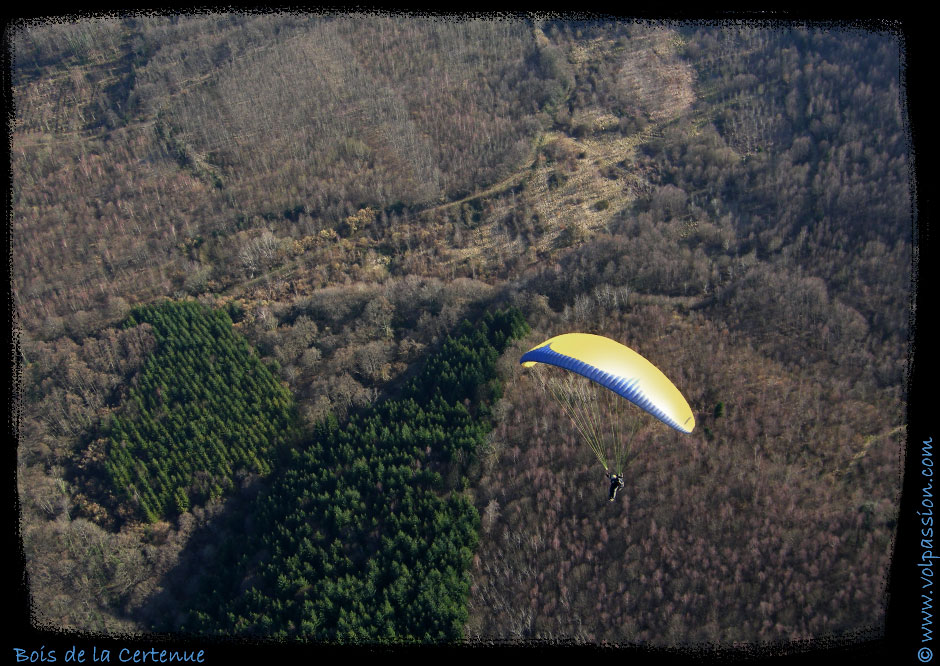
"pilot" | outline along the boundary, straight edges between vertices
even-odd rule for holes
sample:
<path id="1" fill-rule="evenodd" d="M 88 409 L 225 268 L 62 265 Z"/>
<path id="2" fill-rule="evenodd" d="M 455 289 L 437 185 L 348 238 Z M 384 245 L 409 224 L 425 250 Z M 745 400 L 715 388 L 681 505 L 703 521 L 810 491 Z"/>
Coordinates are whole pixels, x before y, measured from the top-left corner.
<path id="1" fill-rule="evenodd" d="M 615 500 L 617 491 L 625 486 L 624 485 L 623 477 L 616 474 L 611 475 L 608 470 L 605 475 L 610 479 L 609 498 L 608 498 L 611 502 Z"/>

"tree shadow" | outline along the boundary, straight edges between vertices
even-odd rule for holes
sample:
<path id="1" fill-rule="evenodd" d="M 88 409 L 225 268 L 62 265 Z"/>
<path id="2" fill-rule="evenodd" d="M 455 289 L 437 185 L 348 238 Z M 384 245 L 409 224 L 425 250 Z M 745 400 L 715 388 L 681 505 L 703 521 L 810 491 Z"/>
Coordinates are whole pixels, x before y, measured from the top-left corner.
<path id="1" fill-rule="evenodd" d="M 177 563 L 164 574 L 154 592 L 133 611 L 133 617 L 140 625 L 153 631 L 183 634 L 201 633 L 201 629 L 196 613 L 205 613 L 210 617 L 216 617 L 223 604 L 244 593 L 252 584 L 252 572 L 265 555 L 261 542 L 262 531 L 256 518 L 258 497 L 264 494 L 273 482 L 271 478 L 247 477 L 238 492 L 221 504 L 202 508 L 181 517 L 180 521 L 196 521 L 196 525 L 179 554 Z"/>

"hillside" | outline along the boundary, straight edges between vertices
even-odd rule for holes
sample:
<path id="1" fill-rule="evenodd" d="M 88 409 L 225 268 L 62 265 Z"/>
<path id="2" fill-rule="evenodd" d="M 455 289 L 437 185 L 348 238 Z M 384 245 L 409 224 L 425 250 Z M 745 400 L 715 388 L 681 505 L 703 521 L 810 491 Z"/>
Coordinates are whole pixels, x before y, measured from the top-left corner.
<path id="1" fill-rule="evenodd" d="M 884 587 L 897 517 L 899 453 L 907 436 L 904 415 L 912 253 L 909 148 L 905 134 L 898 37 L 889 31 L 728 25 L 271 13 L 101 18 L 20 26 L 14 31 L 11 256 L 22 371 L 18 477 L 24 545 L 37 619 L 57 627 L 114 632 L 193 628 L 325 639 L 565 638 L 658 644 L 778 641 L 884 630 Z M 613 336 L 657 363 L 689 400 L 699 426 L 688 437 L 644 427 L 621 501 L 608 506 L 603 470 L 516 362 L 524 351 L 550 336 L 574 330 Z M 328 538 L 338 514 L 320 501 L 335 495 L 385 530 L 422 537 L 440 515 L 454 515 L 453 561 L 410 624 L 355 610 L 349 591 L 408 607 L 408 585 L 361 568 L 366 553 L 397 552 L 367 529 L 333 551 Z M 395 479 L 425 465 L 412 524 L 387 514 L 354 461 L 384 459 L 358 431 L 393 431 Z M 451 380 L 470 390 L 438 417 L 400 407 L 426 367 L 465 354 Z M 449 341 L 510 307 L 531 331 L 520 340 L 477 340 L 457 354 Z M 225 557 L 242 578 L 215 587 L 229 593 L 195 609 L 183 601 Z M 416 449 L 398 419 L 470 429 L 459 455 L 445 432 Z M 271 550 L 328 554 L 338 577 L 293 560 L 286 578 L 267 558 Z M 284 534 L 292 529 L 320 535 L 301 548 Z M 280 475 L 287 459 L 303 466 L 294 479 Z M 339 431 L 349 451 L 325 453 Z M 123 440 L 147 455 L 121 454 Z"/>

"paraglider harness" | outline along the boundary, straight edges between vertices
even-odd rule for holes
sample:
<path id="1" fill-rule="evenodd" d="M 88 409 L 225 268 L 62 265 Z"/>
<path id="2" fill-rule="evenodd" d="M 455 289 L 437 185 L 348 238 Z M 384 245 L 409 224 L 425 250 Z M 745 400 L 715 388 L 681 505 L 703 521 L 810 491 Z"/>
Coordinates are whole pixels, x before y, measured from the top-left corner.
<path id="1" fill-rule="evenodd" d="M 622 476 L 615 474 L 611 475 L 607 470 L 606 475 L 610 480 L 609 496 L 608 500 L 612 502 L 615 500 L 617 491 L 625 486 Z"/>

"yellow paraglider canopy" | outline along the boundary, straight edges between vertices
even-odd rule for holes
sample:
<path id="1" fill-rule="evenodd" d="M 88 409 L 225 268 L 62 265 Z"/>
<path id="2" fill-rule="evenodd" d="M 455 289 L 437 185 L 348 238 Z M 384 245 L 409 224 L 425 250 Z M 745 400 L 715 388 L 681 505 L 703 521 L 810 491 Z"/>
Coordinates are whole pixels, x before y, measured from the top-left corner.
<path id="1" fill-rule="evenodd" d="M 521 357 L 520 362 L 525 368 L 544 364 L 558 367 L 585 378 L 591 382 L 579 381 L 567 373 L 561 376 L 539 373 L 540 380 L 577 426 L 594 451 L 600 462 L 608 469 L 606 452 L 613 451 L 613 463 L 618 474 L 629 449 L 629 443 L 639 424 L 633 409 L 626 412 L 624 398 L 678 431 L 689 434 L 696 424 L 689 404 L 672 382 L 648 360 L 633 350 L 609 338 L 586 333 L 569 333 L 554 337 L 534 347 Z M 608 414 L 602 413 L 601 405 L 606 405 Z M 629 428 L 631 437 L 624 438 Z"/>

